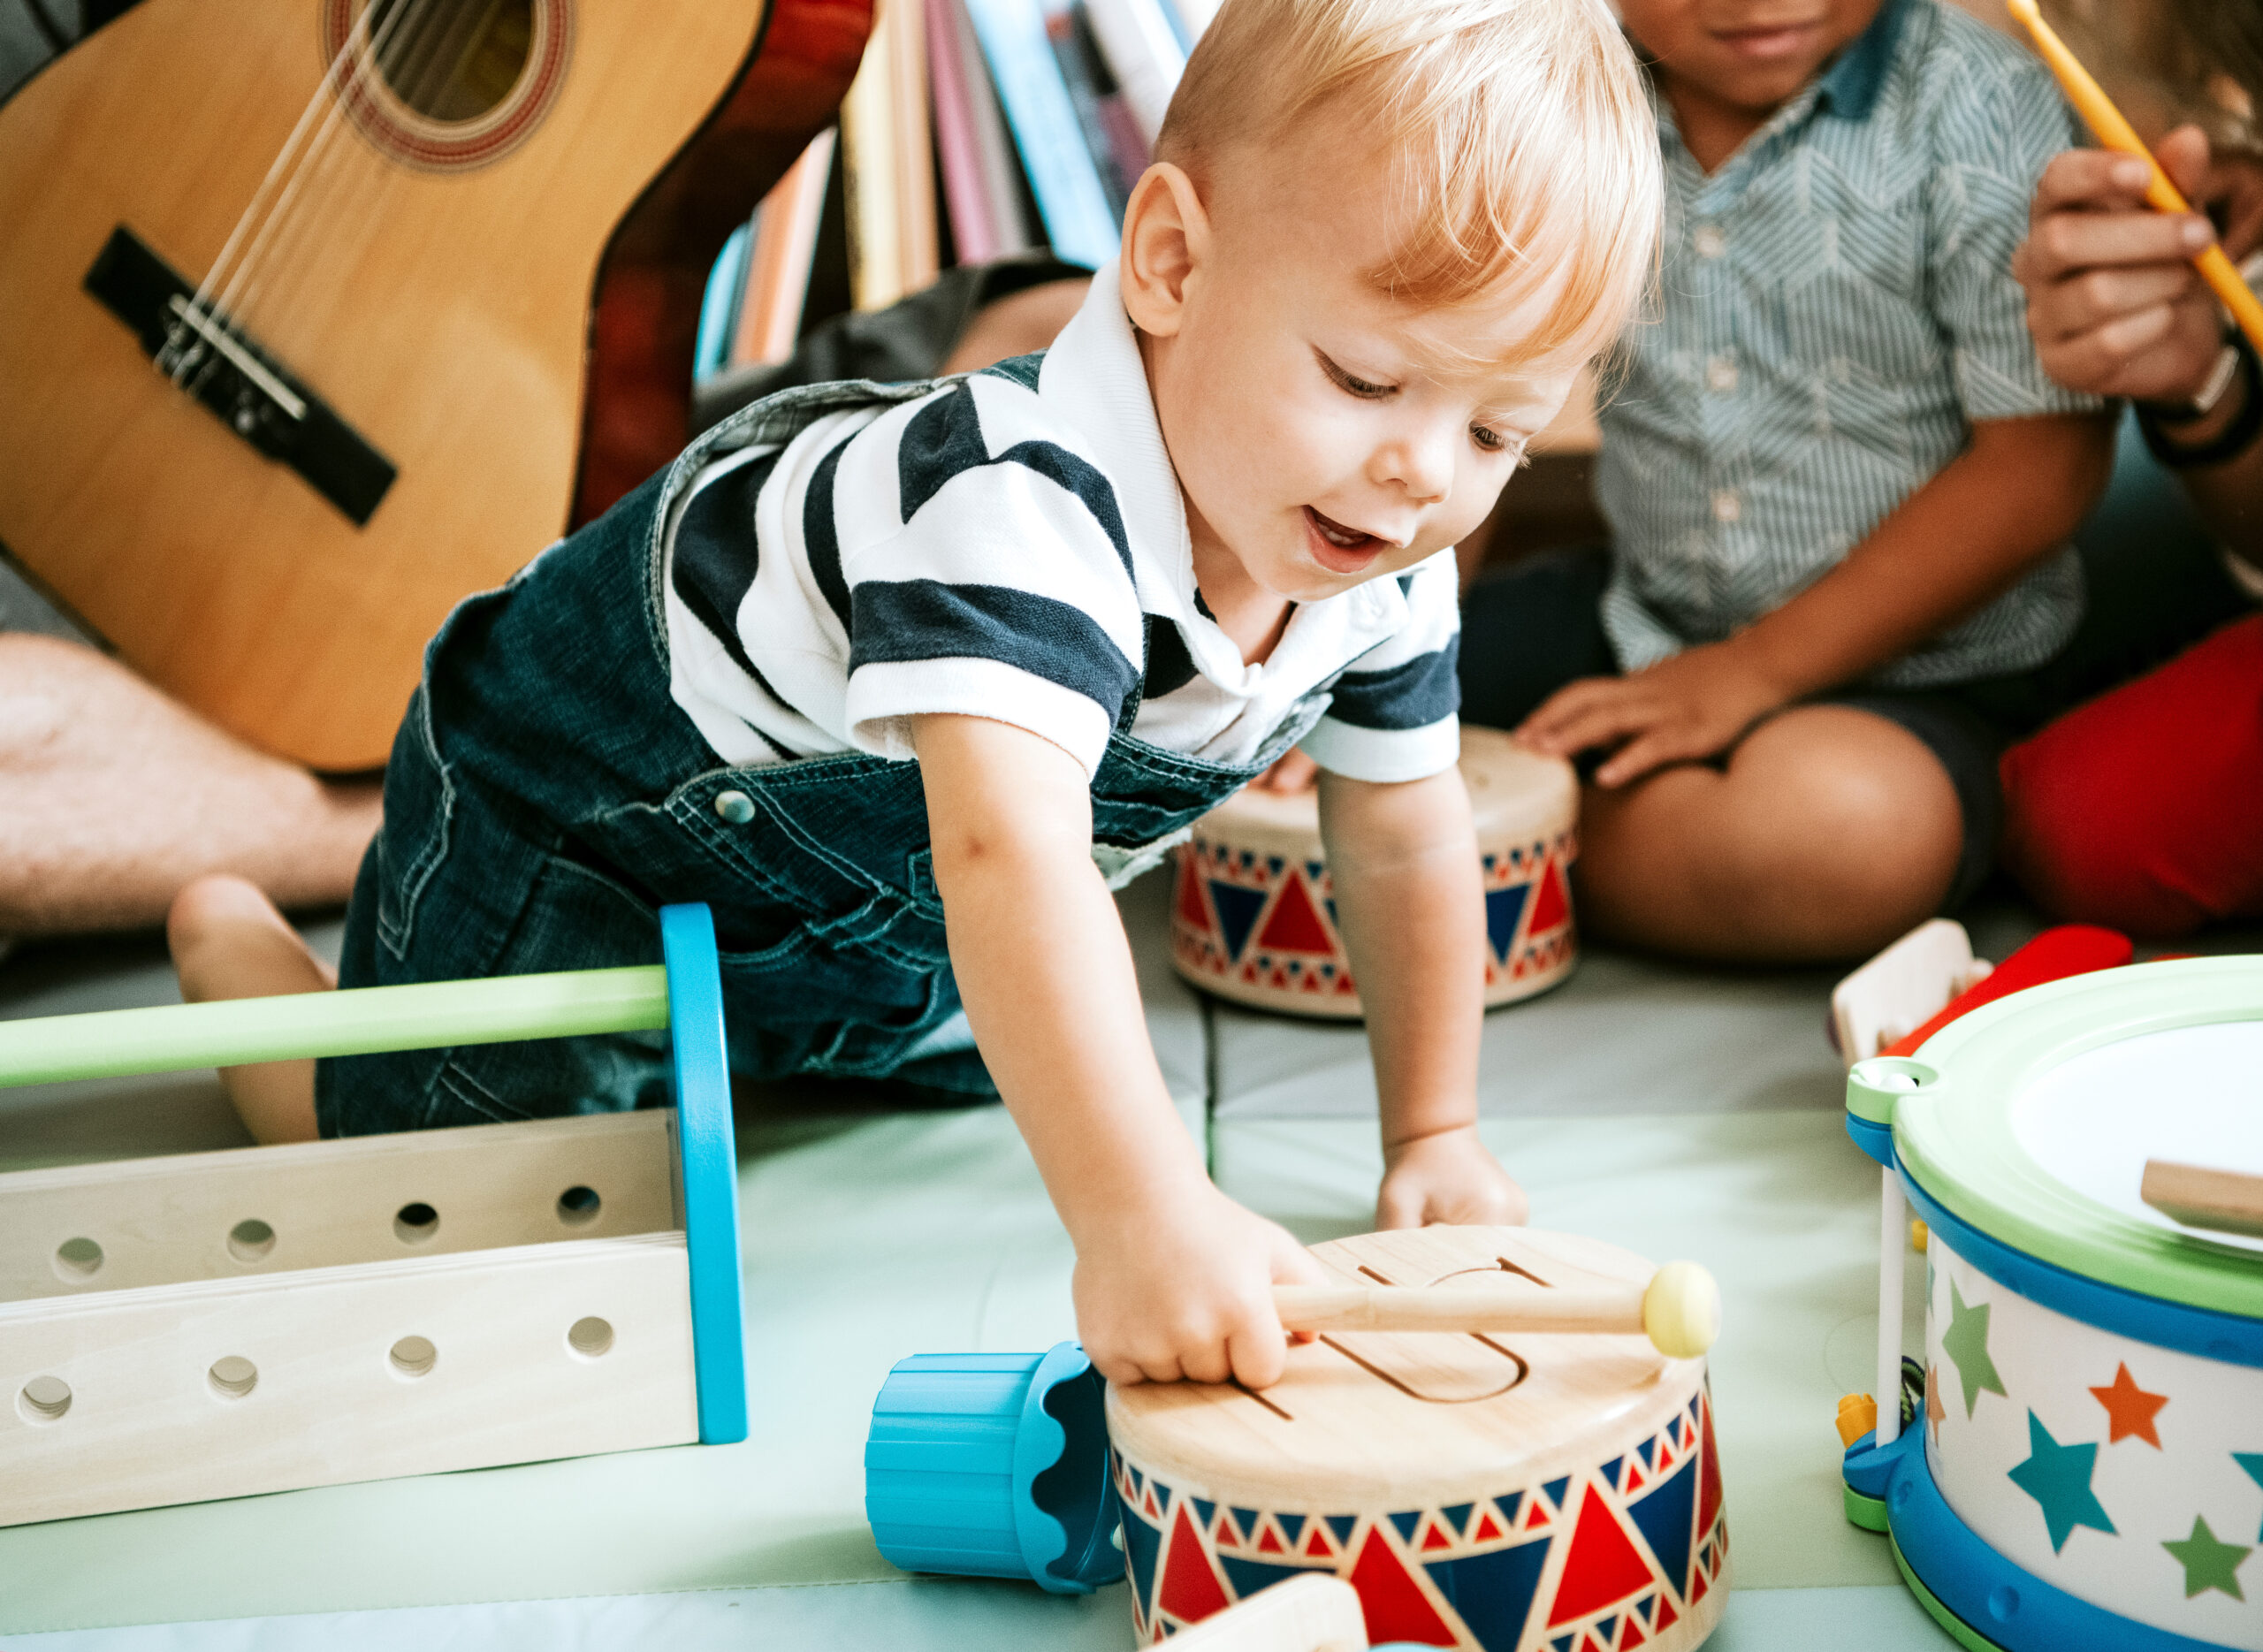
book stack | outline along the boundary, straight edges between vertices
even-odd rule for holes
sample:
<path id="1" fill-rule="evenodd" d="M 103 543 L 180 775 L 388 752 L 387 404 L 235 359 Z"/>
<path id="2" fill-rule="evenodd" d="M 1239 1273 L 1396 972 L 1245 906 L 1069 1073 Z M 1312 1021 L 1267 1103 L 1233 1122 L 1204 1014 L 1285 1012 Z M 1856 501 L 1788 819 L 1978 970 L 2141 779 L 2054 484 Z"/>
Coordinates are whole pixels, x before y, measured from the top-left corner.
<path id="1" fill-rule="evenodd" d="M 982 263 L 1043 247 L 1065 262 L 1095 267 L 1116 255 L 1127 195 L 1145 168 L 1188 51 L 1215 11 L 1216 0 L 880 0 L 871 40 L 835 130 L 821 133 L 726 247 L 710 278 L 698 333 L 696 376 L 784 360 L 806 329 L 827 317 L 820 294 L 838 292 L 855 309 L 880 309 L 930 284 L 944 266 Z M 829 255 L 846 259 L 846 271 L 820 268 Z"/>

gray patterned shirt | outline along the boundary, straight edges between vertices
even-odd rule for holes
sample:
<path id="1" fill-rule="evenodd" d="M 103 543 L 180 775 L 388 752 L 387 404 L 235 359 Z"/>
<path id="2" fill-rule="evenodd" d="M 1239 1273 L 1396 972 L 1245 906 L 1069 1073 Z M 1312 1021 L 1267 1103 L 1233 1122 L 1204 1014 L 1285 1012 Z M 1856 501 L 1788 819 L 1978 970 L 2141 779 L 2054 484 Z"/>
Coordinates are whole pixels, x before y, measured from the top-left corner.
<path id="1" fill-rule="evenodd" d="M 1655 91 L 1667 185 L 1663 284 L 1656 323 L 1629 332 L 1625 380 L 1603 407 L 1597 499 L 1613 535 L 1614 570 L 1603 619 L 1623 667 L 1633 670 L 1693 644 L 1725 638 L 1810 586 L 1965 446 L 1970 422 L 2093 409 L 2101 404 L 2054 385 L 2039 368 L 2025 324 L 2023 291 L 2008 272 L 2036 179 L 2050 157 L 2079 140 L 2077 128 L 2045 69 L 2007 39 L 1934 0 L 1888 0 L 1871 27 L 1709 177 L 1698 167 Z M 2084 586 L 2073 552 L 2061 552 L 1993 602 L 1871 676 L 1879 686 L 1916 688 L 2009 674 L 2039 665 L 2066 643 L 2081 613 Z"/>

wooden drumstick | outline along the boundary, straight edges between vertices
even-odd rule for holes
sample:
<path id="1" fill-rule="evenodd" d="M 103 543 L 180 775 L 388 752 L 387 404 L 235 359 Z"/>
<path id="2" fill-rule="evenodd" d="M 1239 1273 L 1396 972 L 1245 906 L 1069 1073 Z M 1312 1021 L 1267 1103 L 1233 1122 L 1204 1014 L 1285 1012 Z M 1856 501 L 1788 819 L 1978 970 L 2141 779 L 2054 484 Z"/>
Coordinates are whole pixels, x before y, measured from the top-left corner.
<path id="1" fill-rule="evenodd" d="M 2149 204 L 2163 213 L 2185 213 L 2192 209 L 2111 100 L 2040 14 L 2037 0 L 2007 0 L 2011 14 L 2028 27 L 2039 52 L 2060 81 L 2067 95 L 2104 147 L 2145 159 L 2153 173 L 2145 194 Z M 2213 243 L 2191 259 L 2203 278 L 2232 316 L 2251 345 L 2263 352 L 2263 308 L 2218 244 Z"/>
<path id="2" fill-rule="evenodd" d="M 2263 1176 L 2229 1170 L 2149 1159 L 2144 1166 L 2140 1190 L 2143 1201 L 2185 1226 L 2263 1237 Z"/>
<path id="3" fill-rule="evenodd" d="M 1719 1289 L 1710 1273 L 1695 1262 L 1678 1261 L 1662 1267 L 1647 1284 L 1592 1289 L 1541 1288 L 1506 1280 L 1448 1286 L 1275 1286 L 1275 1302 L 1284 1328 L 1300 1331 L 1409 1331 L 1642 1334 L 1670 1358 L 1693 1358 L 1706 1352 L 1718 1335 L 1720 1312 Z"/>

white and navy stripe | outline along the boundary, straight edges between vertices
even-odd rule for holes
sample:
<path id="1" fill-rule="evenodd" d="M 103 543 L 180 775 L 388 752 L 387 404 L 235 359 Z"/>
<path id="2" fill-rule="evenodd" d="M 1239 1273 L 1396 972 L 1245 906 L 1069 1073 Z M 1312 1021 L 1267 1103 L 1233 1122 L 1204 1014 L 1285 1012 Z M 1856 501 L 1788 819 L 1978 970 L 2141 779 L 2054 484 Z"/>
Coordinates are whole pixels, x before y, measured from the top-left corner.
<path id="1" fill-rule="evenodd" d="M 709 464 L 675 505 L 667 528 L 665 589 L 674 699 L 725 762 L 753 765 L 851 750 L 908 758 L 910 718 L 956 712 L 1012 723 L 1054 741 L 1092 773 L 1119 727 L 1166 749 L 1226 764 L 1247 764 L 1303 697 L 1332 682 L 1334 702 L 1305 745 L 1324 766 L 1357 779 L 1417 779 L 1452 765 L 1458 752 L 1455 582 L 1452 552 L 1296 612 L 1267 664 L 1247 667 L 1194 590 L 1183 506 L 1154 422 L 1138 350 L 1109 272 L 1052 352 L 947 384 L 918 400 L 827 414 L 782 446 L 743 450 Z"/>

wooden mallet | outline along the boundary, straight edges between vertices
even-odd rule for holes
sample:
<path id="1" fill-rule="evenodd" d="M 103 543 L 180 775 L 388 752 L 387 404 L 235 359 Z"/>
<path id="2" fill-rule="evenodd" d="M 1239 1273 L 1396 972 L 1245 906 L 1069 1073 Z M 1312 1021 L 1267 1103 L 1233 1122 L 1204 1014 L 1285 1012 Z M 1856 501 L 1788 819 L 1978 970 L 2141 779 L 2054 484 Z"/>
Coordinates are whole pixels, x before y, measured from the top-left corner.
<path id="1" fill-rule="evenodd" d="M 1276 1286 L 1273 1296 L 1284 1329 L 1314 1332 L 1400 1331 L 1641 1334 L 1668 1358 L 1695 1358 L 1706 1352 L 1718 1336 L 1720 1293 L 1713 1276 L 1699 1264 L 1677 1260 L 1660 1268 L 1646 1285 L 1581 1289 L 1541 1287 L 1512 1279 L 1423 1287 L 1382 1285 Z"/>

